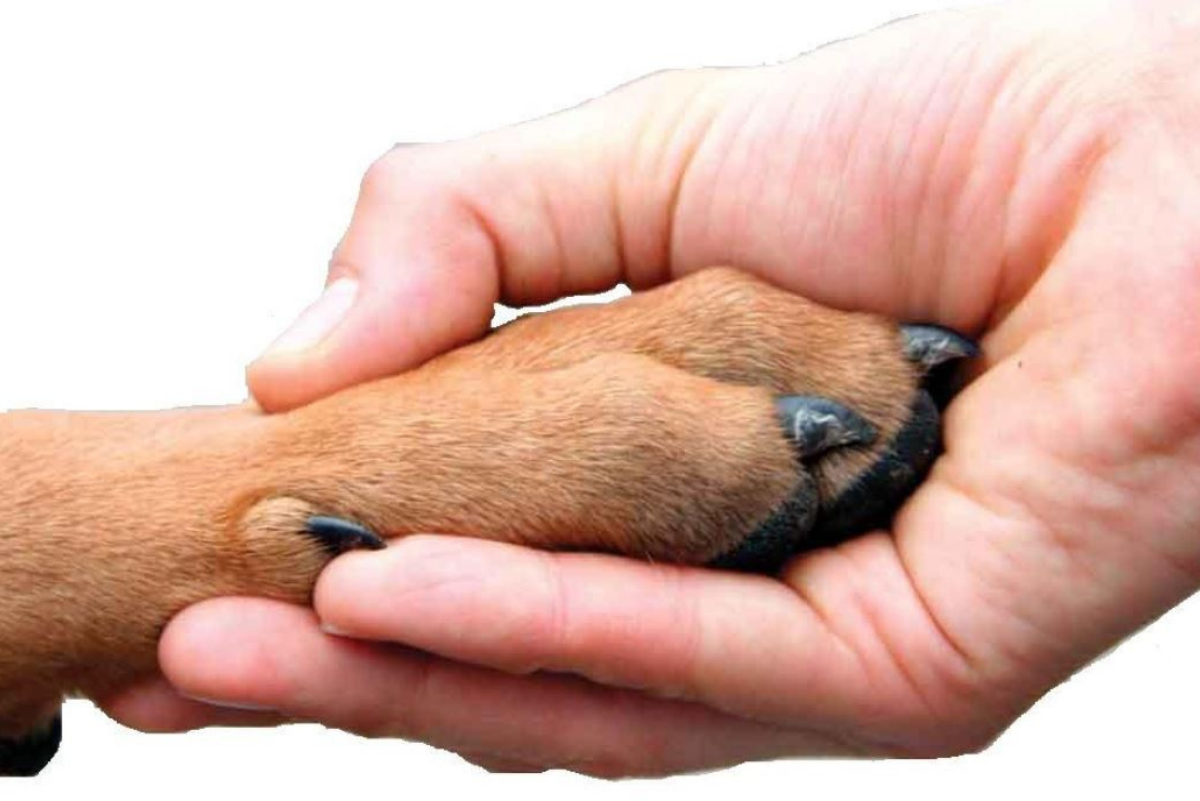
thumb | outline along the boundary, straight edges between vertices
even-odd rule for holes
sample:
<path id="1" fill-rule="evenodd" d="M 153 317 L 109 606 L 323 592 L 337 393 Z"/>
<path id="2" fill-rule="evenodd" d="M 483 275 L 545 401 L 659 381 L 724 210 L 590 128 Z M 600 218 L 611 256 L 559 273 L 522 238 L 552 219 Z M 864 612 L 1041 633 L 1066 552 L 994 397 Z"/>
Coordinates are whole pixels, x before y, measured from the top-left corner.
<path id="1" fill-rule="evenodd" d="M 393 149 L 368 170 L 349 230 L 334 255 L 327 292 L 248 373 L 250 388 L 265 410 L 291 409 L 346 386 L 410 368 L 486 331 L 496 301 L 530 305 L 626 283 L 640 289 L 713 264 L 732 264 L 828 305 L 938 323 L 977 332 L 997 308 L 1012 309 L 1057 247 L 1059 209 L 1071 207 L 1094 149 L 1091 136 L 1071 137 L 1059 155 L 1026 158 L 1047 101 L 1039 92 L 1012 90 L 1008 82 L 1030 46 L 1017 34 L 993 35 L 993 13 L 917 18 L 777 67 L 659 73 L 568 112 L 461 142 Z"/>
<path id="2" fill-rule="evenodd" d="M 263 409 L 281 412 L 355 384 L 410 368 L 487 332 L 496 301 L 524 304 L 546 302 L 565 295 L 600 291 L 625 280 L 641 286 L 661 281 L 668 226 L 665 221 L 686 154 L 692 150 L 736 72 L 707 71 L 660 74 L 569 112 L 460 142 L 397 147 L 373 164 L 365 176 L 350 226 L 334 255 L 325 292 L 248 370 L 249 387 Z M 653 153 L 631 177 L 627 167 L 632 157 Z M 691 110 L 687 120 L 676 124 L 684 104 Z M 647 151 L 647 136 L 660 140 Z"/>

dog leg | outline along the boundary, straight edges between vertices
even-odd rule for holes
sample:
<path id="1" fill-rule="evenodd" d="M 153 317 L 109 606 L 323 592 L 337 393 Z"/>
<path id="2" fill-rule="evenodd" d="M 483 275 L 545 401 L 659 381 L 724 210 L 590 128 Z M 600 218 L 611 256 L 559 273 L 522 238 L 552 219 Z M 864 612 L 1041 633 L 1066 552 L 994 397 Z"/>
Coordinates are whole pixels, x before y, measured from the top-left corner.
<path id="1" fill-rule="evenodd" d="M 99 695 L 154 670 L 156 639 L 170 617 L 189 604 L 219 595 L 257 595 L 306 604 L 319 570 L 346 549 L 382 547 L 382 539 L 427 530 L 486 537 L 546 548 L 606 551 L 662 561 L 768 571 L 799 550 L 836 541 L 885 522 L 923 475 L 938 449 L 939 411 L 924 387 L 928 369 L 974 353 L 973 345 L 949 331 L 827 309 L 732 270 L 713 269 L 611 305 L 570 309 L 527 318 L 408 374 L 358 387 L 286 414 L 269 417 L 247 408 L 134 415 L 23 413 L 0 415 L 0 599 L 0 774 L 34 770 L 58 740 L 53 717 L 64 692 Z"/>

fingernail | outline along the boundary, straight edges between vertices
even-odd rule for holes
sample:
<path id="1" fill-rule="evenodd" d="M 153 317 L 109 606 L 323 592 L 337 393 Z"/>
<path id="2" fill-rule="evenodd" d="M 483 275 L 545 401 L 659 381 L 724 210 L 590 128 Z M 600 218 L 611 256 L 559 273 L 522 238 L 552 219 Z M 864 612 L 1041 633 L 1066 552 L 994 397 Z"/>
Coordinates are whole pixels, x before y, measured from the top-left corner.
<path id="1" fill-rule="evenodd" d="M 253 712 L 271 712 L 277 711 L 268 706 L 255 704 L 246 702 L 233 702 L 222 700 L 209 698 L 183 693 L 184 697 L 197 702 L 223 709 Z"/>
<path id="2" fill-rule="evenodd" d="M 321 631 L 326 634 L 332 636 L 344 638 L 348 638 L 351 636 L 349 633 L 333 624 L 322 622 L 320 626 Z"/>
<path id="3" fill-rule="evenodd" d="M 352 278 L 341 278 L 330 284 L 316 301 L 301 313 L 292 326 L 269 346 L 264 356 L 271 356 L 305 351 L 321 343 L 342 321 L 353 306 L 358 293 L 359 282 Z"/>

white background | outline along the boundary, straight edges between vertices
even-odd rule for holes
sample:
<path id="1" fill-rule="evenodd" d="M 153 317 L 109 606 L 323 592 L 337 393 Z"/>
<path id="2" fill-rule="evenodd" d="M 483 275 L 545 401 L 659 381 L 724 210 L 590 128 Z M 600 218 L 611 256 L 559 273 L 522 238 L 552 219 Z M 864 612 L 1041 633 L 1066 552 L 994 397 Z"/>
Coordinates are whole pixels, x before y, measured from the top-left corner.
<path id="1" fill-rule="evenodd" d="M 771 62 L 942 3 L 932 0 L 824 3 L 520 3 L 328 4 L 319 12 L 293 4 L 173 4 L 5 2 L 0 7 L 0 407 L 146 408 L 237 401 L 243 397 L 242 368 L 320 288 L 327 257 L 344 227 L 364 168 L 393 143 L 457 137 L 571 106 L 637 76 L 667 67 Z M 121 729 L 82 701 L 67 706 L 64 750 L 39 782 L 0 789 L 5 798 L 118 793 L 124 799 L 251 797 L 441 797 L 469 792 L 534 799 L 619 794 L 645 797 L 710 796 L 1010 798 L 1016 793 L 1089 795 L 1103 791 L 1192 797 L 1200 695 L 1200 605 L 1192 601 L 1052 694 L 983 755 L 928 763 L 797 762 L 756 765 L 699 777 L 612 785 L 558 773 L 535 777 L 492 777 L 448 754 L 410 743 L 364 740 L 310 726 L 274 731 L 213 731 L 155 738 Z"/>

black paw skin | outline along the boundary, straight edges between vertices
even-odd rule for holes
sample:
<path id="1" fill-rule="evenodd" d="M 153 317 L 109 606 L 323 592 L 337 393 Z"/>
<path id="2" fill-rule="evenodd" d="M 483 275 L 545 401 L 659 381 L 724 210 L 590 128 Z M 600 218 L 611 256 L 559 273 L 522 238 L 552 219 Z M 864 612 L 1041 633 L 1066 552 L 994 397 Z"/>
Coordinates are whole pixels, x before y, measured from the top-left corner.
<path id="1" fill-rule="evenodd" d="M 811 547 L 822 547 L 837 544 L 856 535 L 888 525 L 893 514 L 923 480 L 941 450 L 940 411 L 927 391 L 918 390 L 907 422 L 895 436 L 880 459 L 856 479 L 835 499 L 822 508 L 808 538 Z"/>
<path id="2" fill-rule="evenodd" d="M 762 525 L 729 553 L 710 563 L 711 567 L 748 572 L 773 573 L 799 551 L 835 545 L 862 533 L 887 526 L 895 512 L 925 477 L 941 449 L 940 413 L 930 395 L 922 390 L 917 393 L 907 422 L 895 436 L 881 457 L 834 500 L 821 508 L 813 480 L 800 467 L 804 480 L 791 498 Z"/>
<path id="3" fill-rule="evenodd" d="M 798 484 L 790 498 L 735 548 L 710 563 L 711 567 L 746 572 L 773 572 L 790 556 L 800 550 L 817 519 L 819 499 L 813 479 L 804 464 L 833 448 L 872 443 L 877 437 L 876 429 L 856 412 L 834 401 L 821 397 L 796 395 L 779 397 L 776 402 L 777 420 L 795 452 Z"/>
<path id="4" fill-rule="evenodd" d="M 941 413 L 956 390 L 957 362 L 978 356 L 981 350 L 974 342 L 948 328 L 929 324 L 909 324 L 900 326 L 905 356 L 924 371 L 924 380 L 914 399 L 907 422 L 895 436 L 879 461 L 859 477 L 837 497 L 822 508 L 809 538 L 811 548 L 835 545 L 854 536 L 889 525 L 895 512 L 924 479 L 942 449 Z"/>
<path id="5" fill-rule="evenodd" d="M 791 556 L 801 549 L 817 518 L 819 501 L 815 483 L 807 472 L 801 472 L 799 485 L 791 497 L 751 534 L 744 539 L 732 550 L 710 562 L 707 567 L 741 572 L 764 573 L 773 573 Z"/>
<path id="6" fill-rule="evenodd" d="M 920 367 L 926 376 L 913 401 L 907 421 L 889 443 L 881 458 L 837 496 L 820 507 L 813 482 L 808 478 L 786 504 L 738 546 L 710 566 L 759 573 L 773 573 L 798 552 L 838 544 L 863 533 L 888 526 L 895 513 L 926 476 L 942 449 L 941 413 L 958 389 L 957 362 L 979 356 L 979 346 L 952 330 L 937 325 L 917 324 L 901 326 L 905 356 Z M 821 398 L 794 396 L 780 399 L 776 406 L 781 424 L 798 451 L 800 473 L 807 475 L 802 464 L 832 448 L 874 442 L 876 430 L 851 410 Z"/>
<path id="7" fill-rule="evenodd" d="M 62 734 L 61 714 L 57 714 L 53 720 L 26 736 L 18 739 L 8 739 L 0 738 L 0 777 L 30 777 L 38 775 L 57 753 L 61 742 Z"/>

